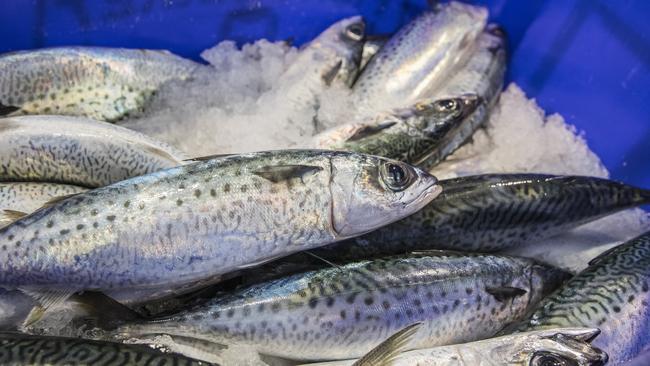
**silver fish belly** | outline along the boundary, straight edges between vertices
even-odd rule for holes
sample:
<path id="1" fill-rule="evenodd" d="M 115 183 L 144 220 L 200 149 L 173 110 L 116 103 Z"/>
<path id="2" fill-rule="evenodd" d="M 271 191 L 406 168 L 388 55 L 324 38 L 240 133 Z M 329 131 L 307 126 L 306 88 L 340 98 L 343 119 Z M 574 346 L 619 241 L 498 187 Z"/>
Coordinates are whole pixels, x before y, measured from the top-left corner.
<path id="1" fill-rule="evenodd" d="M 416 255 L 354 262 L 343 266 L 298 274 L 254 285 L 214 299 L 206 304 L 170 317 L 145 323 L 124 326 L 120 332 L 129 336 L 162 333 L 228 344 L 246 344 L 254 346 L 260 353 L 294 359 L 342 359 L 361 356 L 380 343 L 390 334 L 414 322 L 423 322 L 412 344 L 412 349 L 470 341 L 491 336 L 505 325 L 523 316 L 529 307 L 555 288 L 566 278 L 566 274 L 554 268 L 539 265 L 528 259 L 486 255 L 460 255 L 452 253 L 425 253 Z"/>
<path id="2" fill-rule="evenodd" d="M 643 351 L 650 343 L 650 315 L 648 305 L 650 301 L 650 233 L 646 233 L 603 254 L 590 262 L 589 267 L 577 275 L 550 296 L 542 300 L 528 318 L 514 328 L 523 331 L 544 329 L 563 326 L 587 326 L 598 327 L 602 333 L 593 343 L 607 353 L 612 364 L 618 364 L 632 359 Z"/>
<path id="3" fill-rule="evenodd" d="M 360 115 L 371 115 L 379 111 L 413 104 L 452 73 L 455 67 L 468 57 L 475 39 L 485 27 L 487 16 L 486 9 L 451 1 L 451 2 L 437 6 L 435 10 L 423 14 L 398 31 L 369 62 L 353 86 L 353 96 L 357 102 Z"/>
<path id="4" fill-rule="evenodd" d="M 11 117 L 0 119 L 0 181 L 29 181 L 50 182 L 77 185 L 87 187 L 99 187 L 129 178 L 149 173 L 183 164 L 184 154 L 169 145 L 134 131 L 107 123 L 79 117 L 57 116 L 27 116 Z"/>
<path id="5" fill-rule="evenodd" d="M 150 97 L 162 84 L 171 80 L 184 80 L 190 78 L 195 69 L 201 65 L 165 51 L 91 47 L 62 47 L 29 51 L 22 51 L 0 55 L 0 115 L 49 114 L 84 116 L 100 120 L 114 121 L 143 108 Z"/>
<path id="6" fill-rule="evenodd" d="M 23 218 L 0 230 L 0 286 L 25 289 L 30 293 L 57 292 L 61 298 L 81 289 L 101 290 L 119 299 L 119 292 L 139 290 L 143 302 L 154 296 L 155 290 L 181 288 L 268 260 L 364 233 L 413 213 L 434 198 L 440 191 L 435 178 L 422 171 L 398 162 L 357 154 L 302 150 L 244 154 L 207 160 L 138 177 L 76 195 Z"/>

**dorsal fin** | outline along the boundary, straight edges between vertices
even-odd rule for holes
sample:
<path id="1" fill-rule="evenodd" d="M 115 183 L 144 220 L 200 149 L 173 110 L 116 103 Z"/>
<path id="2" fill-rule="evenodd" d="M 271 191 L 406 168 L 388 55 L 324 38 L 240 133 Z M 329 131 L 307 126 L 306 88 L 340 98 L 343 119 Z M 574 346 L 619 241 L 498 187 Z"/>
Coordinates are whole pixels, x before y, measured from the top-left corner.
<path id="1" fill-rule="evenodd" d="M 0 227 L 3 227 L 8 225 L 29 214 L 19 211 L 7 209 L 4 209 L 0 215 Z"/>
<path id="2" fill-rule="evenodd" d="M 192 162 L 205 161 L 220 158 L 222 158 L 234 155 L 235 154 L 213 154 L 215 155 L 210 155 L 185 159 L 182 161 L 188 162 Z"/>
<path id="3" fill-rule="evenodd" d="M 252 173 L 274 183 L 278 183 L 284 181 L 288 181 L 292 179 L 299 179 L 303 180 L 305 176 L 321 171 L 323 168 L 318 166 L 304 165 L 277 165 L 273 166 L 264 166 Z"/>
<path id="4" fill-rule="evenodd" d="M 411 325 L 410 325 L 397 332 L 374 348 L 361 358 L 356 361 L 352 366 L 389 366 L 399 354 L 405 350 L 414 334 L 416 333 L 421 323 L 416 323 Z"/>
<path id="5" fill-rule="evenodd" d="M 43 204 L 38 210 L 42 209 L 47 208 L 56 204 L 64 200 L 80 194 L 84 192 L 79 192 L 81 193 L 75 193 L 67 195 L 57 196 L 52 198 Z"/>
<path id="6" fill-rule="evenodd" d="M 390 121 L 388 122 L 383 122 L 379 124 L 375 125 L 366 125 L 357 130 L 354 134 L 349 137 L 346 141 L 354 141 L 376 134 L 397 124 L 397 121 Z"/>
<path id="7" fill-rule="evenodd" d="M 527 293 L 525 289 L 518 288 L 516 287 L 505 286 L 501 287 L 490 287 L 486 288 L 486 292 L 492 295 L 497 301 L 502 302 L 509 300 Z"/>
<path id="8" fill-rule="evenodd" d="M 6 105 L 0 104 L 0 116 L 5 116 L 9 115 L 14 112 L 20 110 L 20 107 Z"/>

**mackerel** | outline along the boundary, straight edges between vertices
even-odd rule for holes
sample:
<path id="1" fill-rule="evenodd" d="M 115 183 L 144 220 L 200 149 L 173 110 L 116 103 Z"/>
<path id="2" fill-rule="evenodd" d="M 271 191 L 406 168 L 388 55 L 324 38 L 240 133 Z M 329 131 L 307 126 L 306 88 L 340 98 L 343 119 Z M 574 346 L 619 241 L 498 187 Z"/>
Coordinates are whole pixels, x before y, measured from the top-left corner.
<path id="1" fill-rule="evenodd" d="M 0 55 L 0 115 L 49 114 L 83 116 L 106 121 L 116 121 L 132 113 L 142 110 L 152 95 L 164 84 L 172 80 L 188 80 L 200 64 L 182 58 L 167 51 L 93 47 L 59 47 L 16 52 Z"/>
<path id="2" fill-rule="evenodd" d="M 36 298 L 45 310 L 81 290 L 99 290 L 122 302 L 142 302 L 185 292 L 219 280 L 219 276 L 293 253 L 365 233 L 414 213 L 441 193 L 436 179 L 425 172 L 396 161 L 361 154 L 312 150 L 289 150 L 243 154 L 210 159 L 130 179 L 64 199 L 0 229 L 0 287 L 20 289 Z"/>
<path id="3" fill-rule="evenodd" d="M 0 119 L 0 181 L 11 182 L 34 181 L 77 185 L 92 188 L 106 185 L 130 178 L 183 164 L 184 154 L 167 144 L 126 128 L 81 117 L 59 116 L 25 116 L 4 118 Z"/>
<path id="4" fill-rule="evenodd" d="M 214 298 L 206 303 L 166 318 L 120 327 L 119 333 L 128 337 L 160 333 L 230 345 L 251 345 L 260 353 L 279 357 L 303 360 L 344 359 L 361 356 L 396 331 L 415 322 L 423 322 L 412 343 L 412 349 L 471 341 L 492 336 L 505 325 L 519 319 L 529 308 L 566 279 L 567 275 L 558 269 L 538 264 L 528 259 L 491 255 L 468 255 L 440 252 L 430 252 L 382 259 L 364 260 L 336 267 L 296 274 L 260 283 Z"/>
<path id="5" fill-rule="evenodd" d="M 589 266 L 548 297 L 538 304 L 527 318 L 513 329 L 523 331 L 572 326 L 598 327 L 603 333 L 593 343 L 609 354 L 611 364 L 618 364 L 631 360 L 650 345 L 650 231 L 639 236 L 604 253 L 590 262 Z"/>
<path id="6" fill-rule="evenodd" d="M 589 343 L 599 334 L 599 330 L 594 328 L 560 328 L 509 335 L 467 343 L 417 350 L 401 353 L 402 347 L 410 341 L 409 328 L 407 327 L 387 340 L 361 359 L 318 363 L 313 363 L 305 366 L 409 366 L 413 365 L 424 366 L 548 366 L 552 365 L 595 366 L 603 366 L 608 360 L 607 354 Z"/>

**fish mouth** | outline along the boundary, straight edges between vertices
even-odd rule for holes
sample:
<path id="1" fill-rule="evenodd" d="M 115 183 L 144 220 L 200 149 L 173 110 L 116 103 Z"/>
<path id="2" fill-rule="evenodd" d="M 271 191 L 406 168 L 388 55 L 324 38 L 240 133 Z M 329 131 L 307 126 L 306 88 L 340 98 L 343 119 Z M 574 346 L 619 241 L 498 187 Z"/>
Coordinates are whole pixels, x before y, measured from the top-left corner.
<path id="1" fill-rule="evenodd" d="M 436 178 L 433 178 L 433 182 L 431 183 L 416 196 L 404 204 L 404 208 L 410 208 L 412 205 L 420 203 L 420 207 L 423 207 L 436 198 L 442 193 L 443 189 L 442 184 L 441 186 Z"/>
<path id="2" fill-rule="evenodd" d="M 463 112 L 461 118 L 465 118 L 473 113 L 483 101 L 482 97 L 476 94 L 465 94 L 461 96 L 463 107 Z"/>

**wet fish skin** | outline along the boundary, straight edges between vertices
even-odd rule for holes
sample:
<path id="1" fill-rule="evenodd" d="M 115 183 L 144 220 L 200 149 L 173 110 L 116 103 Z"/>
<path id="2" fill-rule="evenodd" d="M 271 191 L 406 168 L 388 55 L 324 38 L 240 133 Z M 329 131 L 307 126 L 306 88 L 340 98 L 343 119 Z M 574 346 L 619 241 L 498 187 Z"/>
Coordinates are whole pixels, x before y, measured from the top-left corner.
<path id="1" fill-rule="evenodd" d="M 650 301 L 650 231 L 639 236 L 606 252 L 592 261 L 589 266 L 552 294 L 540 302 L 526 319 L 512 328 L 519 331 L 536 330 L 562 326 L 596 326 L 603 332 L 593 343 L 609 354 L 611 364 L 618 364 L 632 359 L 643 351 L 650 343 L 650 319 L 647 306 Z"/>
<path id="2" fill-rule="evenodd" d="M 442 249 L 465 251 L 493 252 L 544 239 L 613 213 L 650 203 L 650 191 L 605 179 L 581 176 L 562 176 L 531 174 L 487 174 L 443 180 L 439 182 L 443 190 L 440 196 L 413 215 L 385 227 L 351 240 L 310 251 L 316 255 L 334 262 L 371 256 L 397 254 L 415 250 Z M 285 260 L 300 263 L 314 259 L 299 253 Z"/>
<path id="3" fill-rule="evenodd" d="M 471 52 L 473 42 L 486 25 L 487 9 L 453 1 L 438 6 L 432 11 L 425 12 L 397 32 L 369 62 L 353 86 L 353 95 L 356 101 L 361 115 L 373 114 L 380 110 L 384 110 L 411 105 L 421 98 L 427 97 L 426 93 L 446 79 L 458 64 L 462 64 Z"/>
<path id="4" fill-rule="evenodd" d="M 465 119 L 472 115 L 482 102 L 476 95 L 466 94 L 457 97 L 430 101 L 423 100 L 408 108 L 397 109 L 371 118 L 366 121 L 342 125 L 320 134 L 315 138 L 315 145 L 320 148 L 351 151 L 387 157 L 409 163 L 419 162 L 426 159 L 434 150 L 438 149 L 441 141 L 445 141 L 450 131 L 456 130 L 459 124 L 463 124 Z"/>
<path id="5" fill-rule="evenodd" d="M 514 334 L 467 343 L 417 350 L 401 353 L 389 363 L 383 364 L 373 364 L 372 366 L 408 366 L 412 365 L 425 366 L 500 366 L 504 365 L 521 366 L 566 365 L 585 366 L 604 366 L 607 361 L 607 356 L 604 352 L 590 344 L 592 338 L 599 333 L 598 329 L 582 328 L 558 328 L 553 329 Z M 358 363 L 354 360 L 314 363 L 308 366 L 371 366 Z"/>
<path id="6" fill-rule="evenodd" d="M 363 46 L 360 65 L 360 70 L 363 70 L 368 63 L 379 51 L 388 41 L 390 38 L 389 36 L 375 35 L 373 36 L 367 36 Z"/>
<path id="7" fill-rule="evenodd" d="M 162 333 L 226 344 L 250 344 L 263 354 L 301 360 L 344 359 L 361 356 L 394 332 L 414 322 L 423 322 L 414 339 L 413 349 L 469 341 L 491 336 L 505 325 L 523 316 L 529 307 L 564 281 L 567 275 L 559 270 L 534 263 L 532 260 L 492 255 L 462 255 L 454 253 L 423 253 L 399 257 L 362 261 L 289 276 L 254 285 L 214 299 L 205 304 L 169 317 L 140 324 L 127 325 L 120 329 L 121 334 L 127 336 Z"/>
<path id="8" fill-rule="evenodd" d="M 442 161 L 468 140 L 478 128 L 486 123 L 492 110 L 496 103 L 503 88 L 506 67 L 507 55 L 505 34 L 498 26 L 491 24 L 476 40 L 475 49 L 468 61 L 458 71 L 451 79 L 431 94 L 435 98 L 446 98 L 469 94 L 477 95 L 481 101 L 481 105 L 477 106 L 471 115 L 463 119 L 461 123 L 457 124 L 437 141 L 436 148 L 432 150 L 430 154 L 413 163 L 425 168 L 430 169 Z"/>
<path id="9" fill-rule="evenodd" d="M 174 353 L 165 353 L 147 346 L 90 340 L 77 338 L 35 336 L 16 333 L 0 333 L 0 363 L 4 365 L 24 366 L 86 365 L 111 366 L 132 366 L 159 365 L 166 364 L 194 366 L 207 365 L 216 365 L 211 363 L 197 360 Z"/>
<path id="10" fill-rule="evenodd" d="M 0 230 L 0 286 L 25 289 L 31 292 L 56 291 L 62 296 L 84 289 L 101 291 L 120 301 L 137 300 L 141 302 L 190 290 L 192 286 L 206 285 L 206 281 L 216 281 L 220 275 L 279 257 L 364 233 L 415 212 L 440 193 L 436 179 L 425 172 L 395 161 L 353 153 L 306 150 L 289 150 L 243 154 L 206 160 L 130 179 L 74 196 L 23 218 Z"/>
<path id="11" fill-rule="evenodd" d="M 180 165 L 186 155 L 167 144 L 126 128 L 81 117 L 61 116 L 50 116 L 19 116 L 0 119 L 0 181 L 11 182 L 31 181 L 77 185 L 89 188 L 103 186 L 129 178 Z"/>
<path id="12" fill-rule="evenodd" d="M 0 183 L 0 211 L 7 210 L 11 210 L 30 213 L 38 209 L 53 198 L 75 194 L 87 191 L 87 188 L 71 185 L 52 183 L 28 182 L 12 182 L 8 183 Z"/>
<path id="13" fill-rule="evenodd" d="M 5 115 L 42 114 L 53 114 L 83 116 L 106 121 L 116 121 L 131 113 L 142 109 L 152 94 L 163 84 L 171 80 L 184 80 L 190 78 L 192 74 L 200 65 L 192 61 L 184 59 L 167 51 L 93 47 L 59 47 L 9 53 L 0 56 L 0 106 L 5 106 Z"/>

